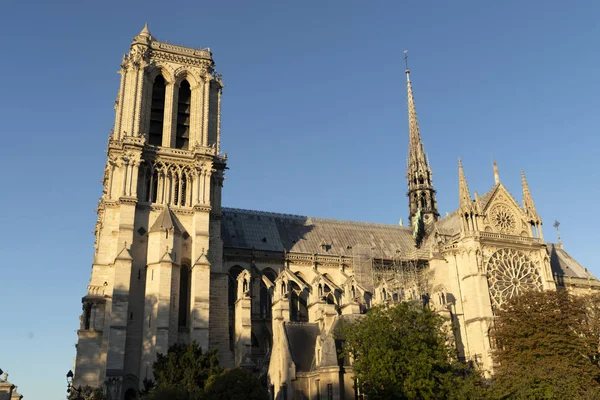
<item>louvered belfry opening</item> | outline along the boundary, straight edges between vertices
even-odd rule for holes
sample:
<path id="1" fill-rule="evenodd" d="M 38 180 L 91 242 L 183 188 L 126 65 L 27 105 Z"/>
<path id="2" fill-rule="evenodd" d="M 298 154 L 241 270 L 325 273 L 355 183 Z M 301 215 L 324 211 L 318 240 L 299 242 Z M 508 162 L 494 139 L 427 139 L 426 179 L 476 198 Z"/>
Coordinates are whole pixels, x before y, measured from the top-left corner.
<path id="1" fill-rule="evenodd" d="M 150 117 L 149 140 L 149 145 L 162 146 L 164 119 L 165 97 L 166 87 L 164 78 L 159 75 L 155 80 L 152 91 L 151 113 Z"/>
<path id="2" fill-rule="evenodd" d="M 190 118 L 191 98 L 191 91 L 189 83 L 185 80 L 181 84 L 179 89 L 178 98 L 177 121 L 176 141 L 175 146 L 178 149 L 188 150 L 189 146 Z"/>

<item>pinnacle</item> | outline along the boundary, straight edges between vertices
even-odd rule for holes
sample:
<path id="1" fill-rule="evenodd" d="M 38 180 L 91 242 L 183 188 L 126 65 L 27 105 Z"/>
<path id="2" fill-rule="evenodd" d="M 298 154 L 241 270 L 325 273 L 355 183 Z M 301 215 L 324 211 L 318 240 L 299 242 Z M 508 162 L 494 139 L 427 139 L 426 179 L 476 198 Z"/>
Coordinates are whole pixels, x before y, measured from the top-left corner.
<path id="1" fill-rule="evenodd" d="M 522 169 L 521 174 L 522 179 L 523 199 L 523 207 L 525 211 L 530 217 L 535 218 L 539 218 L 535 206 L 533 199 L 531 195 L 525 175 L 524 171 Z"/>
<path id="2" fill-rule="evenodd" d="M 461 208 L 470 207 L 472 202 L 470 192 L 467 183 L 462 164 L 460 157 L 458 160 L 459 178 L 459 202 Z"/>
<path id="3" fill-rule="evenodd" d="M 140 36 L 151 36 L 151 34 L 148 27 L 148 23 L 145 23 L 145 24 L 141 32 L 140 31 Z"/>
<path id="4" fill-rule="evenodd" d="M 498 168 L 497 164 L 494 160 L 493 164 L 494 174 L 495 183 L 496 185 L 500 183 Z"/>

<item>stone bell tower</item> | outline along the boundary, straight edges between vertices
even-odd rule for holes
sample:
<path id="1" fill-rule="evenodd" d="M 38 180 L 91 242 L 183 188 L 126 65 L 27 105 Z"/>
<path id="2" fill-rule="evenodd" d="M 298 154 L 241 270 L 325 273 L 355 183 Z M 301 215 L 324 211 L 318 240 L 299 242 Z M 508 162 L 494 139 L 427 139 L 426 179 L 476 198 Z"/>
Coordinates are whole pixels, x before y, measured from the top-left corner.
<path id="1" fill-rule="evenodd" d="M 108 142 L 108 158 L 103 179 L 104 191 L 99 201 L 94 260 L 87 293 L 83 298 L 83 310 L 78 338 L 74 385 L 105 387 L 109 399 L 124 399 L 134 395 L 145 378 L 152 378 L 152 365 L 157 353 L 165 353 L 171 344 L 196 340 L 204 349 L 215 347 L 227 348 L 228 324 L 226 295 L 227 275 L 222 272 L 221 209 L 221 193 L 227 157 L 220 155 L 220 102 L 223 85 L 219 74 L 215 73 L 211 50 L 187 48 L 157 41 L 146 27 L 134 39 L 129 51 L 123 58 L 120 71 L 121 79 L 116 104 L 116 120 Z"/>

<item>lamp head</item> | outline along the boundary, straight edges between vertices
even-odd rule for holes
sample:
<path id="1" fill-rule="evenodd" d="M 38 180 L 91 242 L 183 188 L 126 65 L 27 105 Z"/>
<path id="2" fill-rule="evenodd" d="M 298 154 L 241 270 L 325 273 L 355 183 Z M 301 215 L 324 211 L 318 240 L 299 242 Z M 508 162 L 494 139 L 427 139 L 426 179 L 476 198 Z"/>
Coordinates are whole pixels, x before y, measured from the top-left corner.
<path id="1" fill-rule="evenodd" d="M 74 375 L 72 371 L 73 370 L 69 370 L 67 374 L 66 373 L 66 378 L 68 383 L 71 384 L 71 383 L 73 379 Z"/>

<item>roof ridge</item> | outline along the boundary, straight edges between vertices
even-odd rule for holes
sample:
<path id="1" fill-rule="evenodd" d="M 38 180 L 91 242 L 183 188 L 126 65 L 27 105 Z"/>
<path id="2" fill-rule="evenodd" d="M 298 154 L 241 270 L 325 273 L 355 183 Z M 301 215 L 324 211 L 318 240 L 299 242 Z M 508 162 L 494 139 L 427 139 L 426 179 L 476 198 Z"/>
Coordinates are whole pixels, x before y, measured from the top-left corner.
<path id="1" fill-rule="evenodd" d="M 359 224 L 365 226 L 388 228 L 397 228 L 401 230 L 411 230 L 413 229 L 407 226 L 402 226 L 391 224 L 380 223 L 360 221 L 346 220 L 327 218 L 294 214 L 281 213 L 246 209 L 226 207 L 222 207 L 222 211 L 227 212 L 234 212 L 263 216 L 275 217 L 299 220 L 305 220 L 309 219 L 317 221 L 336 223 L 346 225 L 352 225 Z"/>

